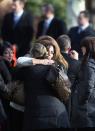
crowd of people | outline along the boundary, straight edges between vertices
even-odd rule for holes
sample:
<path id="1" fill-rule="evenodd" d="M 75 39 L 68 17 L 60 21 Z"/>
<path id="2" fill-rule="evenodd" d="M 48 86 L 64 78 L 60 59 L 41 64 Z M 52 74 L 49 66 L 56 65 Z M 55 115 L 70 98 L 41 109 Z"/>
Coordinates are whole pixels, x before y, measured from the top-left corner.
<path id="1" fill-rule="evenodd" d="M 1 36 L 0 36 L 2 40 L 0 44 L 0 131 L 30 131 L 38 129 L 49 129 L 70 128 L 74 128 L 95 127 L 95 33 L 94 29 L 90 26 L 90 17 L 88 11 L 80 11 L 78 18 L 78 26 L 67 30 L 65 22 L 55 17 L 55 11 L 53 5 L 49 4 L 42 5 L 42 18 L 38 24 L 37 29 L 36 38 L 33 40 L 34 29 L 33 24 L 33 18 L 30 12 L 25 11 L 24 8 L 27 0 L 13 0 L 12 8 L 12 12 L 6 14 L 3 20 L 1 30 Z"/>

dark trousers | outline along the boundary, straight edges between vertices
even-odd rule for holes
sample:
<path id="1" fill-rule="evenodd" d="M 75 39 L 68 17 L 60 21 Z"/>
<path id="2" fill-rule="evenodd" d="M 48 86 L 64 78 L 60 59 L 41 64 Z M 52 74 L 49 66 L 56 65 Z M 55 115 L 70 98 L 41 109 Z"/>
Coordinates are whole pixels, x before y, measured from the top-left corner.
<path id="1" fill-rule="evenodd" d="M 20 111 L 16 110 L 15 109 L 11 107 L 10 114 L 10 124 L 9 129 L 10 127 L 9 131 L 22 131 L 23 120 L 24 116 L 23 118 L 24 114 L 24 113 Z"/>

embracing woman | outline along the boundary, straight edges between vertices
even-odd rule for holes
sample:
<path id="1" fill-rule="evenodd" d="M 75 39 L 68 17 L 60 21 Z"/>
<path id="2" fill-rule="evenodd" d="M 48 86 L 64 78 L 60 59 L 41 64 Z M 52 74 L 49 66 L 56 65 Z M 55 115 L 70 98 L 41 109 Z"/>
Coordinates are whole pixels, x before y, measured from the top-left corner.
<path id="1" fill-rule="evenodd" d="M 47 79 L 48 74 L 50 70 L 52 70 L 54 71 L 57 66 L 58 68 L 59 66 L 60 70 L 65 70 L 65 73 L 68 67 L 68 65 L 67 63 L 60 53 L 60 51 L 59 47 L 57 43 L 53 38 L 48 36 L 44 36 L 44 37 L 39 38 L 38 42 L 45 46 L 47 50 L 48 53 L 47 54 L 48 59 L 51 59 L 55 61 L 55 66 L 51 65 L 40 65 L 42 64 L 28 66 L 20 68 L 19 72 L 18 70 L 18 75 L 17 79 L 23 82 L 24 82 L 25 101 L 25 106 L 24 121 L 24 125 L 23 130 L 25 131 L 29 131 L 33 129 L 38 129 L 57 128 L 66 128 L 70 127 L 69 121 L 66 109 L 64 104 L 60 99 L 58 96 L 57 92 L 52 88 L 52 86 Z M 43 59 L 43 57 L 38 58 L 41 59 Z"/>

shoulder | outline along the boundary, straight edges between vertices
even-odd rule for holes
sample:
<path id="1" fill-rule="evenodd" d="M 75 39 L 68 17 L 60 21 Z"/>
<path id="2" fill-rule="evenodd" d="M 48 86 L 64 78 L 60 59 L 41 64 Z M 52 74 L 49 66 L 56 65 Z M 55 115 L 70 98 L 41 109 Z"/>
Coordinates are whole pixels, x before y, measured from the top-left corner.
<path id="1" fill-rule="evenodd" d="M 7 13 L 4 17 L 5 18 L 9 18 L 13 16 L 13 12 L 9 12 L 11 13 Z"/>
<path id="2" fill-rule="evenodd" d="M 76 31 L 78 28 L 78 26 L 74 26 L 76 27 L 71 27 L 69 31 Z"/>
<path id="3" fill-rule="evenodd" d="M 2 66 L 2 68 L 6 66 L 4 61 L 1 57 L 0 60 L 0 69 Z"/>
<path id="4" fill-rule="evenodd" d="M 67 54 L 63 52 L 62 51 L 62 55 L 68 63 L 69 60 L 71 60 L 71 57 Z"/>
<path id="5" fill-rule="evenodd" d="M 29 11 L 24 11 L 23 13 L 24 15 L 30 17 L 28 16 L 32 17 L 32 13 Z"/>
<path id="6" fill-rule="evenodd" d="M 26 72 L 28 72 L 28 68 L 27 67 L 23 67 L 19 68 L 20 67 L 15 67 L 15 70 L 14 68 L 13 73 L 14 79 L 24 81 L 22 80 L 26 79 L 26 77 L 28 73 Z"/>
<path id="7" fill-rule="evenodd" d="M 89 30 L 93 30 L 93 29 L 90 25 L 85 29 Z"/>
<path id="8" fill-rule="evenodd" d="M 43 72 L 44 75 L 44 72 L 48 71 L 51 67 L 51 65 L 45 65 L 37 64 L 39 65 L 34 65 L 29 68 L 34 72 L 40 72 L 38 73 L 42 72 L 41 73 Z"/>
<path id="9" fill-rule="evenodd" d="M 43 21 L 45 20 L 41 19 L 38 24 L 39 25 L 41 25 L 45 22 Z"/>
<path id="10" fill-rule="evenodd" d="M 90 26 L 86 29 L 85 33 L 86 31 L 87 35 L 95 36 L 95 32 L 91 26 Z"/>
<path id="11" fill-rule="evenodd" d="M 29 21 L 34 19 L 33 18 L 33 17 L 31 12 L 29 11 L 24 11 L 23 13 L 23 17 L 24 19 Z"/>
<path id="12" fill-rule="evenodd" d="M 94 78 L 95 74 L 95 60 L 93 59 L 88 59 L 88 60 L 81 68 L 81 69 L 83 76 L 90 78 L 93 78 L 90 76 L 93 76 Z M 93 75 L 94 73 L 94 77 Z"/>
<path id="13" fill-rule="evenodd" d="M 71 27 L 68 32 L 68 34 L 70 37 L 77 34 L 78 30 L 79 27 L 77 26 L 73 27 Z M 75 37 L 75 39 L 76 39 L 76 38 Z"/>
<path id="14" fill-rule="evenodd" d="M 58 18 L 54 18 L 53 21 L 54 22 L 60 24 L 65 24 L 64 20 L 62 20 Z"/>
<path id="15" fill-rule="evenodd" d="M 54 68 L 61 70 L 59 71 L 64 71 L 67 75 L 67 70 L 69 69 L 66 69 L 64 65 L 58 62 L 55 62 L 54 66 L 56 67 Z"/>
<path id="16" fill-rule="evenodd" d="M 94 70 L 95 72 L 95 60 L 93 59 L 89 59 L 87 63 L 87 67 Z"/>

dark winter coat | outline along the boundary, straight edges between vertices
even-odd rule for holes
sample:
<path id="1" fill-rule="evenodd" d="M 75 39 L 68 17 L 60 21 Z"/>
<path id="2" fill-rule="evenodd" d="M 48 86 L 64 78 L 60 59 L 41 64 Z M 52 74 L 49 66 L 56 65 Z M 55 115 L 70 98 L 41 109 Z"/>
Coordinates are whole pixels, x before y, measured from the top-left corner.
<path id="1" fill-rule="evenodd" d="M 0 122 L 2 122 L 7 118 L 6 113 L 5 111 L 8 109 L 5 109 L 5 103 L 8 104 L 8 102 L 2 97 L 2 93 L 3 93 L 1 89 L 2 89 L 6 86 L 4 85 L 8 83 L 11 81 L 11 76 L 4 61 L 1 57 L 0 60 Z"/>
<path id="2" fill-rule="evenodd" d="M 60 35 L 68 33 L 67 32 L 67 30 L 65 22 L 56 18 L 54 18 L 51 22 L 49 28 L 47 30 L 46 35 L 48 35 L 54 38 L 55 39 L 57 39 Z M 37 37 L 36 35 L 37 38 L 43 35 L 42 33 L 43 33 L 44 28 L 44 24 L 45 20 L 41 20 L 43 21 L 39 22 L 38 26 Z"/>
<path id="3" fill-rule="evenodd" d="M 80 47 L 80 44 L 82 40 L 83 39 L 88 36 L 95 36 L 95 32 L 92 28 L 91 26 L 88 26 L 85 30 L 80 33 L 78 33 L 79 27 L 80 26 L 75 26 L 77 27 L 72 27 L 68 33 L 69 36 L 71 40 L 71 43 L 72 49 L 76 50 L 79 54 L 81 58 L 82 54 L 81 49 Z"/>
<path id="4" fill-rule="evenodd" d="M 83 66 L 82 67 L 79 73 L 78 79 L 76 83 L 76 85 L 74 85 L 76 89 L 75 90 L 73 94 L 72 101 L 72 110 L 71 119 L 72 127 L 95 127 L 95 60 L 91 59 L 89 59 L 87 63 Z"/>
<path id="5" fill-rule="evenodd" d="M 11 13 L 7 13 L 9 14 L 5 15 L 2 26 L 1 31 L 1 37 L 2 37 L 4 41 L 8 41 L 13 44 L 16 44 L 18 48 L 17 56 L 18 54 L 18 56 L 22 56 L 26 54 L 29 51 L 30 47 L 30 43 L 33 37 L 33 30 L 32 21 L 32 17 L 30 13 L 25 11 L 24 11 L 20 19 L 16 25 L 14 27 L 14 16 L 13 12 Z"/>
<path id="6" fill-rule="evenodd" d="M 5 94 L 6 96 L 5 87 L 8 87 L 5 85 L 11 83 L 12 78 L 11 71 L 10 63 L 4 59 L 1 58 L 0 63 L 0 73 L 3 79 L 3 82 L 1 83 L 0 91 L 1 99 L 2 97 L 2 102 L 4 109 L 5 112 L 7 116 L 9 116 L 10 108 L 9 104 L 10 102 L 11 101 L 7 100 Z M 2 84 L 3 83 L 3 87 Z"/>
<path id="7" fill-rule="evenodd" d="M 10 73 L 6 64 L 5 59 L 4 61 L 1 57 L 0 59 L 0 73 L 2 76 L 4 80 L 4 81 L 6 84 L 10 82 L 12 78 L 11 77 Z"/>
<path id="8" fill-rule="evenodd" d="M 24 131 L 26 131 L 34 129 L 41 129 L 54 128 L 69 127 L 69 123 L 67 113 L 64 104 L 57 98 L 57 94 L 55 92 L 51 87 L 51 86 L 46 80 L 46 76 L 48 72 L 51 67 L 52 66 L 36 65 L 35 66 L 25 67 L 21 69 L 20 70 L 18 74 L 19 75 L 18 78 L 23 81 L 24 81 L 25 93 L 25 112 L 24 127 Z"/>
<path id="9" fill-rule="evenodd" d="M 67 53 L 63 53 L 62 51 L 63 58 L 64 57 L 68 63 L 69 67 L 68 68 L 68 72 L 67 73 L 70 80 L 73 85 L 73 83 L 79 70 L 80 66 L 80 61 L 78 60 L 72 59 Z"/>

